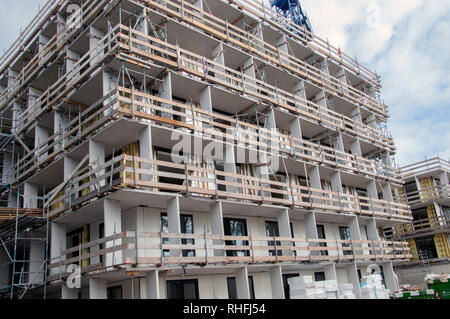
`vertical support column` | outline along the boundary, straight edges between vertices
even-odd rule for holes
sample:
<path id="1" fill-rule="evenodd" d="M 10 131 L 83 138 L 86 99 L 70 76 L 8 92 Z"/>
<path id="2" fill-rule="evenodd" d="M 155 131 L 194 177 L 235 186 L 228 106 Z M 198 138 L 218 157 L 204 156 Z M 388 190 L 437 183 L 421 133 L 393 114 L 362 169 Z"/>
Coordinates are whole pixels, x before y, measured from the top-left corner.
<path id="1" fill-rule="evenodd" d="M 172 89 L 171 78 L 171 74 L 172 73 L 168 72 L 163 76 L 163 81 L 161 85 L 159 95 L 160 97 L 169 101 L 172 101 Z M 172 119 L 173 117 L 172 113 L 163 112 L 162 111 L 161 116 Z M 167 109 L 172 110 L 172 105 L 166 103 L 162 103 L 161 105 L 162 107 Z"/>
<path id="2" fill-rule="evenodd" d="M 44 52 L 45 48 L 45 47 L 49 41 L 49 38 L 42 34 L 42 32 L 41 32 L 38 37 L 39 40 L 38 45 L 38 50 L 40 55 Z M 46 55 L 42 55 L 38 63 L 40 67 L 43 63 L 44 63 L 49 52 L 48 51 Z"/>
<path id="3" fill-rule="evenodd" d="M 100 223 L 93 223 L 89 225 L 89 239 L 90 241 L 94 241 L 100 239 L 100 232 L 99 227 Z M 90 259 L 90 265 L 93 265 L 100 264 L 100 256 L 95 256 L 91 258 Z M 95 253 L 99 251 L 101 246 L 97 245 L 93 245 L 95 246 L 91 246 L 89 252 L 91 253 Z"/>
<path id="4" fill-rule="evenodd" d="M 66 51 L 66 73 L 72 72 L 77 65 L 77 64 L 81 57 L 80 54 L 74 51 L 67 48 Z M 76 79 L 79 74 L 79 70 L 77 73 L 73 74 L 73 78 Z"/>
<path id="5" fill-rule="evenodd" d="M 107 299 L 107 284 L 105 279 L 89 279 L 89 299 Z"/>
<path id="6" fill-rule="evenodd" d="M 215 235 L 224 236 L 223 217 L 222 203 L 223 202 L 219 201 L 211 205 L 210 210 L 210 219 L 212 234 Z M 214 256 L 225 256 L 225 252 L 222 248 L 218 250 L 214 250 Z M 213 244 L 216 245 L 221 245 L 225 243 L 221 240 L 213 240 Z"/>
<path id="7" fill-rule="evenodd" d="M 241 67 L 242 73 L 247 76 L 242 79 L 243 83 L 243 87 L 244 93 L 249 90 L 254 91 L 255 89 L 254 87 L 250 87 L 244 83 L 250 83 L 254 84 L 256 83 L 250 79 L 252 78 L 256 78 L 256 71 L 255 69 L 253 57 L 250 57 L 245 61 Z"/>
<path id="8" fill-rule="evenodd" d="M 307 98 L 306 96 L 306 92 L 304 84 L 304 81 L 300 81 L 295 84 L 293 92 L 295 98 L 298 98 L 304 102 Z"/>
<path id="9" fill-rule="evenodd" d="M 234 143 L 227 143 L 225 147 L 225 153 L 224 172 L 232 174 L 236 174 L 236 160 L 234 148 Z M 229 192 L 236 192 L 237 190 L 238 189 L 234 186 L 230 185 L 226 185 L 226 191 Z M 237 182 L 237 179 L 234 177 L 225 176 L 225 180 L 228 182 Z M 237 151 L 243 153 L 245 157 L 245 150 L 243 149 L 237 149 Z M 232 134 L 229 130 L 226 134 Z M 242 162 L 244 162 L 245 158 Z"/>
<path id="10" fill-rule="evenodd" d="M 289 215 L 289 211 L 287 208 L 283 210 L 278 214 L 278 224 L 280 237 L 292 238 L 291 237 L 290 222 Z M 293 255 L 291 251 L 289 250 L 283 250 L 282 252 L 283 256 L 291 256 Z M 287 242 L 285 241 L 280 244 L 283 246 L 291 246 L 292 242 Z"/>
<path id="11" fill-rule="evenodd" d="M 335 263 L 333 263 L 324 266 L 325 279 L 328 280 L 337 280 L 337 275 L 335 265 Z"/>
<path id="12" fill-rule="evenodd" d="M 319 116 L 322 117 L 328 118 L 328 113 L 327 98 L 324 90 L 321 90 L 320 92 L 315 95 L 315 99 L 319 109 L 318 108 Z M 321 125 L 328 128 L 334 129 L 331 125 L 326 122 L 322 122 Z"/>
<path id="13" fill-rule="evenodd" d="M 369 114 L 371 115 L 367 116 L 366 121 L 367 125 L 371 127 L 376 130 L 377 128 L 377 122 L 376 118 L 374 114 Z"/>
<path id="14" fill-rule="evenodd" d="M 44 274 L 45 266 L 44 268 L 45 250 L 45 242 L 40 240 L 38 241 L 30 241 L 29 263 L 29 267 L 28 282 L 33 285 L 40 284 L 44 283 Z M 32 231 L 31 237 L 36 238 L 42 237 L 42 235 Z"/>
<path id="15" fill-rule="evenodd" d="M 61 299 L 78 299 L 78 289 L 74 288 L 72 289 L 67 287 L 67 285 L 63 282 L 61 286 Z"/>
<path id="16" fill-rule="evenodd" d="M 158 270 L 154 270 L 147 273 L 146 274 L 146 298 L 149 299 L 160 299 L 159 284 L 159 274 Z"/>
<path id="17" fill-rule="evenodd" d="M 351 264 L 347 265 L 345 269 L 346 269 L 347 276 L 350 282 L 353 286 L 355 294 L 357 299 L 361 299 L 361 294 L 360 283 L 357 270 L 356 264 L 357 263 L 353 262 Z"/>
<path id="18" fill-rule="evenodd" d="M 237 298 L 240 299 L 250 299 L 250 291 L 248 277 L 248 272 L 247 267 L 243 267 L 243 268 L 236 270 L 236 282 Z"/>
<path id="19" fill-rule="evenodd" d="M 139 144 L 140 150 L 139 154 L 141 158 L 146 159 L 154 159 L 153 151 L 152 134 L 150 125 L 148 125 L 140 132 L 139 139 Z M 140 174 L 140 179 L 144 181 L 154 181 L 153 175 L 153 171 L 154 165 L 147 163 L 141 163 L 141 168 L 150 172 L 144 174 Z"/>
<path id="20" fill-rule="evenodd" d="M 10 264 L 11 260 L 8 255 L 4 247 L 1 244 L 0 249 L 0 287 L 4 287 L 9 285 L 11 283 Z M 12 255 L 12 249 L 9 249 L 9 254 Z"/>
<path id="21" fill-rule="evenodd" d="M 63 138 L 64 138 L 64 129 L 69 123 L 68 118 L 65 116 L 60 112 L 55 110 L 53 113 L 54 122 L 53 125 L 53 135 L 60 133 L 53 139 L 56 139 L 60 141 L 54 146 L 55 150 L 58 150 L 63 148 L 65 142 Z"/>
<path id="22" fill-rule="evenodd" d="M 272 293 L 272 299 L 285 299 L 284 289 L 283 282 L 281 266 L 277 265 L 279 266 L 275 266 L 270 269 L 270 277 Z"/>
<path id="23" fill-rule="evenodd" d="M 308 170 L 308 175 L 310 188 L 315 189 L 322 190 L 321 183 L 320 175 L 319 171 L 318 166 L 315 166 Z M 323 196 L 323 194 L 318 192 L 311 191 L 311 195 L 322 196 Z M 316 199 L 312 199 L 312 202 L 315 203 L 321 204 L 323 200 Z"/>
<path id="24" fill-rule="evenodd" d="M 6 152 L 8 151 L 3 151 L 3 161 L 2 174 L 2 178 L 1 183 L 8 185 L 13 183 L 14 179 L 14 175 L 13 160 L 12 153 Z"/>
<path id="25" fill-rule="evenodd" d="M 208 112 L 212 112 L 212 103 L 211 90 L 210 86 L 207 86 L 201 90 L 200 93 L 200 108 Z M 212 125 L 206 123 L 198 122 L 194 121 L 193 126 L 194 124 L 194 128 L 195 132 L 199 127 L 197 126 L 202 126 L 208 129 L 213 129 Z M 211 119 L 211 117 L 203 114 L 198 114 L 197 116 L 208 119 Z M 212 135 L 208 134 L 202 134 L 207 138 L 211 136 Z"/>
<path id="26" fill-rule="evenodd" d="M 279 52 L 279 57 L 280 63 L 285 64 L 289 64 L 289 59 L 287 59 L 286 55 L 281 53 L 288 53 L 288 49 L 286 36 L 283 33 L 279 39 L 275 41 L 275 45 L 280 53 Z"/>
<path id="27" fill-rule="evenodd" d="M 99 62 L 103 54 L 103 50 L 100 50 L 100 44 L 101 46 L 100 40 L 105 36 L 104 32 L 92 26 L 90 26 L 89 35 L 89 46 L 90 50 L 94 50 L 91 53 L 91 58 L 93 58 L 90 63 L 93 65 Z"/>
<path id="28" fill-rule="evenodd" d="M 223 45 L 224 44 L 220 43 L 212 50 L 212 60 L 218 64 L 221 65 L 225 66 L 225 61 Z M 226 81 L 226 79 L 224 75 L 220 74 L 216 74 L 216 78 L 222 81 Z M 217 66 L 214 66 L 215 69 L 216 67 L 218 72 L 224 73 L 223 69 Z"/>
<path id="29" fill-rule="evenodd" d="M 444 197 L 450 197 L 450 190 L 449 179 L 448 175 L 446 171 L 443 171 L 439 173 L 439 177 L 441 188 L 443 198 Z"/>
<path id="30" fill-rule="evenodd" d="M 342 205 L 342 209 L 345 206 L 349 207 L 349 203 L 347 199 L 347 204 L 341 201 L 345 200 L 342 184 L 340 173 L 339 171 L 335 171 L 337 172 L 333 172 L 330 176 L 331 187 L 332 191 L 337 193 L 340 195 L 333 195 L 334 200 L 338 202 L 334 202 L 335 205 Z"/>
<path id="31" fill-rule="evenodd" d="M 104 223 L 105 237 L 111 236 L 115 233 L 116 234 L 121 234 L 122 230 L 121 211 L 120 203 L 116 201 L 105 199 L 103 203 L 104 203 Z M 122 263 L 122 250 L 115 250 L 113 252 L 106 254 L 106 261 L 105 265 L 107 267 Z M 119 239 L 112 240 L 105 243 L 105 248 L 117 247 L 122 244 L 122 238 L 117 238 Z"/>
<path id="32" fill-rule="evenodd" d="M 374 218 L 372 218 L 366 226 L 367 230 L 368 240 L 379 241 L 380 241 L 380 238 L 376 224 L 376 219 Z"/>
<path id="33" fill-rule="evenodd" d="M 361 250 L 362 244 L 360 243 L 353 243 L 353 241 L 361 241 L 361 237 L 360 228 L 359 224 L 358 217 L 354 216 L 351 216 L 348 224 L 350 235 L 350 236 L 352 243 L 352 245 L 353 253 L 356 259 L 358 255 L 363 255 L 363 251 Z"/>
<path id="34" fill-rule="evenodd" d="M 383 268 L 384 277 L 386 286 L 391 292 L 399 289 L 399 285 L 398 282 L 397 277 L 394 271 L 392 261 L 387 261 L 389 262 L 385 262 L 381 263 L 381 264 Z"/>
<path id="35" fill-rule="evenodd" d="M 26 208 L 38 208 L 38 202 L 37 198 L 38 194 L 38 186 L 35 184 L 25 182 L 24 187 L 24 194 L 23 207 Z"/>
<path id="36" fill-rule="evenodd" d="M 170 234 L 180 234 L 181 232 L 180 215 L 179 198 L 175 197 L 167 201 L 168 230 Z M 172 257 L 181 256 L 181 250 L 170 250 L 170 256 Z M 168 243 L 175 244 L 181 244 L 180 240 L 175 238 L 171 238 Z"/>
<path id="37" fill-rule="evenodd" d="M 64 159 L 64 180 L 67 180 L 69 177 L 74 171 L 77 165 L 77 161 L 71 157 L 65 156 Z M 64 191 L 64 194 L 66 198 L 70 196 L 74 197 L 75 198 L 77 197 L 77 193 L 69 195 L 70 192 L 71 194 L 71 189 L 67 189 L 67 187 Z M 68 200 L 70 204 L 70 201 L 73 199 L 71 198 Z"/>
<path id="38" fill-rule="evenodd" d="M 62 263 L 67 257 L 62 255 L 62 251 L 67 248 L 67 244 L 66 225 L 57 223 L 52 221 L 51 225 L 50 254 L 50 263 L 58 263 L 62 262 L 60 267 L 52 268 L 49 271 L 50 275 L 62 273 L 66 271 L 66 266 L 62 264 Z"/>
<path id="39" fill-rule="evenodd" d="M 105 161 L 105 147 L 103 143 L 92 140 L 89 140 L 89 162 L 90 168 L 94 171 L 97 178 L 105 174 L 105 170 L 99 168 L 104 165 Z M 98 187 L 103 187 L 106 183 L 105 179 L 100 181 L 100 182 L 95 184 L 90 187 L 91 191 L 97 190 Z"/>
<path id="40" fill-rule="evenodd" d="M 372 206 L 375 204 L 379 204 L 377 203 L 372 203 L 372 200 L 378 200 L 378 192 L 376 184 L 375 179 L 372 179 L 372 181 L 368 183 L 367 188 L 367 192 L 369 199 L 370 197 L 369 203 L 367 203 L 368 207 L 364 206 L 362 208 L 366 210 L 372 210 L 374 213 L 380 210 L 379 209 Z"/>
<path id="41" fill-rule="evenodd" d="M 49 137 L 49 129 L 41 126 L 36 126 L 35 131 L 35 135 L 34 146 L 37 153 L 36 154 L 38 157 L 38 161 L 40 161 L 46 158 L 48 154 L 48 151 L 42 151 L 47 147 L 47 143 L 41 146 L 40 145 L 47 141 Z"/>
<path id="42" fill-rule="evenodd" d="M 289 125 L 291 136 L 300 139 L 302 139 L 302 131 L 299 118 L 295 118 L 297 119 L 292 120 Z"/>
<path id="43" fill-rule="evenodd" d="M 12 129 L 15 133 L 16 132 L 17 124 L 19 118 L 23 111 L 23 109 L 22 105 L 14 101 L 12 111 L 13 111 L 12 118 Z"/>

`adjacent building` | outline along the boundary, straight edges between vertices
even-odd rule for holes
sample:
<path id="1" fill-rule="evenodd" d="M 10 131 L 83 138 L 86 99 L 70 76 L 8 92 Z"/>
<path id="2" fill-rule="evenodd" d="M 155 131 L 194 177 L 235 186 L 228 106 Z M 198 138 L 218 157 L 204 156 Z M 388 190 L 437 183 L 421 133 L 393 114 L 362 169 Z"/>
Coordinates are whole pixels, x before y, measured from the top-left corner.
<path id="1" fill-rule="evenodd" d="M 410 262 L 404 263 L 396 268 L 401 283 L 406 284 L 419 285 L 424 284 L 424 278 L 427 273 L 443 274 L 450 273 L 450 265 L 449 261 L 450 255 L 449 235 L 450 229 L 450 187 L 449 183 L 450 169 L 450 162 L 439 157 L 435 157 L 416 163 L 401 168 L 402 177 L 405 181 L 404 188 L 397 189 L 393 195 L 411 207 L 414 221 L 391 229 L 386 229 L 384 233 L 387 239 L 406 240 L 410 246 L 413 257 Z"/>

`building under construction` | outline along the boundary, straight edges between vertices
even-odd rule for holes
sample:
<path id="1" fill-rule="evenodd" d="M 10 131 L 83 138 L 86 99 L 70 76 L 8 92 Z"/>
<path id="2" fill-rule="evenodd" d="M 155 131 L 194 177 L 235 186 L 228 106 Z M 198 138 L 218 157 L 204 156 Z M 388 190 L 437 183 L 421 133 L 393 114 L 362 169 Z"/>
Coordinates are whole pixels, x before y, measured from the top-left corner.
<path id="1" fill-rule="evenodd" d="M 395 240 L 404 240 L 408 241 L 413 257 L 410 261 L 399 264 L 396 270 L 401 284 L 424 285 L 424 278 L 426 274 L 450 274 L 450 247 L 449 243 L 450 225 L 450 187 L 449 183 L 450 167 L 450 162 L 439 157 L 436 157 L 402 167 L 401 173 L 405 183 L 404 188 L 393 195 L 400 201 L 410 206 L 414 218 L 413 222 L 391 228 L 384 231 L 386 239 Z"/>
<path id="2" fill-rule="evenodd" d="M 393 265 L 411 258 L 410 245 L 405 240 L 386 238 L 382 230 L 413 221 L 409 206 L 397 195 L 403 186 L 402 176 L 393 163 L 394 143 L 385 125 L 389 114 L 380 97 L 381 83 L 377 74 L 312 32 L 312 27 L 297 1 L 276 1 L 271 8 L 258 0 L 49 0 L 0 61 L 0 90 L 2 178 L 0 238 L 0 289 L 5 298 L 240 298 L 289 298 L 288 278 L 304 274 L 353 286 L 356 297 L 361 298 L 360 278 L 372 263 L 380 266 L 386 287 L 394 291 L 398 286 Z"/>

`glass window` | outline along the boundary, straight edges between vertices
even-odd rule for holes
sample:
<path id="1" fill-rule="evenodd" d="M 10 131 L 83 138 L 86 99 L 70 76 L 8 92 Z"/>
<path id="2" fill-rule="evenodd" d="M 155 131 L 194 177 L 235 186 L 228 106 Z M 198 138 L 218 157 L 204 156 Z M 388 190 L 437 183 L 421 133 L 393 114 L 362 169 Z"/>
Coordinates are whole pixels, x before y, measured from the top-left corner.
<path id="1" fill-rule="evenodd" d="M 291 237 L 293 238 L 295 237 L 293 229 L 293 225 L 291 221 L 290 225 Z M 294 256 L 297 256 L 297 251 L 294 250 Z M 295 246 L 295 242 L 292 242 L 292 245 Z"/>
<path id="2" fill-rule="evenodd" d="M 315 272 L 314 274 L 315 280 L 316 282 L 320 281 L 324 281 L 326 280 L 325 277 L 325 273 L 323 272 Z"/>
<path id="3" fill-rule="evenodd" d="M 238 299 L 237 296 L 236 278 L 234 277 L 228 277 L 227 279 L 227 283 L 229 299 Z M 254 277 L 250 276 L 248 278 L 250 294 L 250 299 L 255 299 L 254 290 L 253 278 Z"/>
<path id="4" fill-rule="evenodd" d="M 122 299 L 122 286 L 114 286 L 116 287 L 111 287 L 107 288 L 107 299 Z"/>
<path id="5" fill-rule="evenodd" d="M 223 218 L 224 228 L 224 234 L 227 236 L 247 236 L 247 230 L 246 219 Z M 249 256 L 249 251 L 247 250 L 238 251 L 232 250 L 234 251 L 227 250 L 226 253 L 227 256 Z M 224 245 L 244 246 L 248 246 L 248 241 L 238 240 L 227 240 Z"/>
<path id="6" fill-rule="evenodd" d="M 317 231 L 319 240 L 320 239 L 326 239 L 325 231 L 324 229 L 324 225 L 317 225 Z M 320 251 L 320 255 L 323 256 L 328 256 L 328 251 L 323 250 L 325 251 Z M 327 247 L 327 243 L 319 243 L 319 246 L 322 247 Z"/>
<path id="7" fill-rule="evenodd" d="M 285 296 L 285 299 L 290 299 L 290 291 L 288 281 L 288 279 L 293 277 L 297 277 L 300 275 L 298 274 L 283 274 L 282 276 L 283 280 L 283 284 Z"/>
<path id="8" fill-rule="evenodd" d="M 266 232 L 266 236 L 269 237 L 279 237 L 279 231 L 278 222 L 268 221 L 265 222 Z M 277 250 L 274 249 L 269 251 L 269 256 L 273 256 L 277 255 L 280 256 L 282 255 L 282 251 L 277 249 Z M 267 245 L 272 246 L 276 245 L 277 247 L 281 246 L 281 242 L 279 241 L 268 241 Z"/>
<path id="9" fill-rule="evenodd" d="M 190 280 L 171 280 L 166 282 L 167 292 L 167 299 L 199 299 L 198 287 L 198 283 L 197 279 L 192 279 Z"/>
<path id="10" fill-rule="evenodd" d="M 186 234 L 194 234 L 193 217 L 192 215 L 186 215 L 180 214 L 180 223 L 181 233 Z M 161 230 L 164 234 L 169 232 L 168 227 L 168 218 L 167 213 L 161 213 Z M 182 250 L 182 257 L 195 257 L 195 250 Z M 195 244 L 195 239 L 182 239 L 180 244 Z M 163 250 L 163 257 L 169 257 L 170 255 L 169 250 Z M 163 244 L 169 243 L 169 238 L 163 238 Z"/>
<path id="11" fill-rule="evenodd" d="M 346 226 L 341 226 L 339 227 L 340 239 L 343 240 L 351 240 L 350 236 L 350 232 L 348 227 Z M 343 254 L 346 255 L 351 255 L 353 251 L 349 250 L 344 250 Z M 344 243 L 343 242 L 342 247 L 350 247 L 350 244 Z"/>

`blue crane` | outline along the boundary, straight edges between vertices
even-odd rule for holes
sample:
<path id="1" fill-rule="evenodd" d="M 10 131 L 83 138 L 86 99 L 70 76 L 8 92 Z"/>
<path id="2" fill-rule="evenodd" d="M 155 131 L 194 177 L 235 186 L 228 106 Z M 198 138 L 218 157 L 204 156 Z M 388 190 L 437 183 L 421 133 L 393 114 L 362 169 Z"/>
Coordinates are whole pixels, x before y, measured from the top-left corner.
<path id="1" fill-rule="evenodd" d="M 299 0 L 273 0 L 271 3 L 272 8 L 275 8 L 276 11 L 302 28 L 307 28 L 305 29 L 312 33 L 312 27 L 308 17 L 307 16 L 305 11 L 301 7 Z M 285 27 L 290 30 L 296 32 L 292 28 L 286 25 Z"/>

